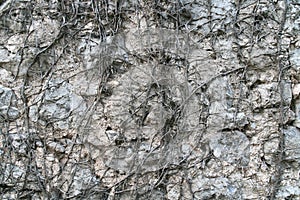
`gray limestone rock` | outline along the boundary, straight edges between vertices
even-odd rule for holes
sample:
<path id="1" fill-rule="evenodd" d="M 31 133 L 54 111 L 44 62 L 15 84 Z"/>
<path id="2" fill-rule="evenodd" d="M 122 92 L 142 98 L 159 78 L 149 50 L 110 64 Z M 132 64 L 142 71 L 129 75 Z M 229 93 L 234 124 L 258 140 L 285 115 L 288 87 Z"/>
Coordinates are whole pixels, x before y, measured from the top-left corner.
<path id="1" fill-rule="evenodd" d="M 300 68 L 300 49 L 295 49 L 295 50 L 291 52 L 291 56 L 290 60 L 292 64 L 292 66 L 295 70 L 299 70 Z"/>
<path id="2" fill-rule="evenodd" d="M 3 121 L 12 121 L 16 120 L 19 116 L 19 111 L 16 106 L 16 96 L 14 92 L 10 89 L 0 85 L 0 122 Z"/>
<path id="3" fill-rule="evenodd" d="M 283 130 L 285 138 L 285 144 L 286 152 L 285 150 L 286 158 L 286 159 L 294 161 L 300 162 L 300 150 L 299 152 L 300 146 L 300 132 L 298 128 L 291 126 L 290 126 Z"/>
<path id="4" fill-rule="evenodd" d="M 296 99 L 295 102 L 294 107 L 295 105 L 295 119 L 293 123 L 294 126 L 298 128 L 300 128 L 300 100 L 298 99 Z"/>
<path id="5" fill-rule="evenodd" d="M 83 98 L 75 94 L 70 84 L 60 79 L 56 79 L 49 82 L 48 88 L 45 93 L 41 98 L 43 99 L 41 107 L 33 106 L 30 109 L 30 116 L 32 121 L 37 121 L 43 125 L 47 125 L 49 123 L 54 123 L 55 127 L 62 130 L 67 129 L 71 127 L 76 127 L 76 121 L 80 119 L 81 116 L 84 112 L 86 108 L 86 105 Z"/>
<path id="6" fill-rule="evenodd" d="M 200 200 L 201 199 L 241 199 L 241 194 L 238 188 L 239 188 L 237 184 L 232 182 L 228 179 L 223 177 L 213 178 L 208 178 L 201 176 L 200 176 L 195 179 L 195 183 L 193 188 L 192 189 L 195 195 L 195 198 Z"/>
<path id="7" fill-rule="evenodd" d="M 0 2 L 0 195 L 1 199 L 160 199 L 299 199 L 300 115 L 300 74 L 299 4 L 295 1 L 219 0 L 175 0 L 153 1 L 147 0 L 107 1 L 8 0 Z M 284 144 L 283 153 L 279 144 Z M 283 127 L 283 139 L 280 131 Z"/>
<path id="8" fill-rule="evenodd" d="M 210 135 L 210 141 L 209 145 L 213 152 L 214 156 L 222 160 L 234 164 L 232 163 L 237 163 L 243 166 L 247 166 L 249 162 L 249 155 L 250 151 L 249 146 L 249 140 L 244 133 L 243 133 L 239 131 L 233 131 L 229 132 L 219 132 L 212 135 Z"/>

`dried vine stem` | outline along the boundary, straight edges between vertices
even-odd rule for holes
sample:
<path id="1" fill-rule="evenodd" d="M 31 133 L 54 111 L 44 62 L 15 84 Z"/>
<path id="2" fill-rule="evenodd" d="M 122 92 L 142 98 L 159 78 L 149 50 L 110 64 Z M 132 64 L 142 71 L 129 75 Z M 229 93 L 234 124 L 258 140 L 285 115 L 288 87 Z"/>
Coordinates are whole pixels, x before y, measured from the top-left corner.
<path id="1" fill-rule="evenodd" d="M 285 75 L 286 69 L 287 69 L 284 63 L 282 56 L 284 56 L 282 52 L 283 51 L 282 46 L 282 37 L 284 33 L 284 28 L 286 23 L 287 15 L 289 7 L 288 2 L 287 0 L 284 0 L 284 8 L 278 33 L 277 38 L 277 55 L 278 77 L 278 86 L 280 94 L 280 101 L 279 128 L 279 134 L 280 132 L 279 139 L 280 139 L 278 149 L 278 153 L 276 167 L 276 172 L 273 185 L 271 192 L 271 200 L 278 198 L 276 196 L 280 187 L 284 170 L 284 165 L 283 161 L 285 160 L 285 148 L 286 150 L 285 141 L 284 129 L 285 127 L 284 121 L 285 113 L 285 106 L 283 92 L 284 94 L 284 84 L 285 80 L 283 79 Z"/>

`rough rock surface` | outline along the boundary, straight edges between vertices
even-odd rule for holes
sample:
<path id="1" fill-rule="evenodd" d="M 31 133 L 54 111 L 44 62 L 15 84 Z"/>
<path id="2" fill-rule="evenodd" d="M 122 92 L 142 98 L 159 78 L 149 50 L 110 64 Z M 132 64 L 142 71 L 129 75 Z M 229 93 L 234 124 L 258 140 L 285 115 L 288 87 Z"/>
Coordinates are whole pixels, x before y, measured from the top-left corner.
<path id="1" fill-rule="evenodd" d="M 300 73 L 300 2 L 296 0 L 180 0 L 140 0 L 59 1 L 55 0 L 5 0 L 0 3 L 0 199 L 170 199 L 300 199 Z"/>

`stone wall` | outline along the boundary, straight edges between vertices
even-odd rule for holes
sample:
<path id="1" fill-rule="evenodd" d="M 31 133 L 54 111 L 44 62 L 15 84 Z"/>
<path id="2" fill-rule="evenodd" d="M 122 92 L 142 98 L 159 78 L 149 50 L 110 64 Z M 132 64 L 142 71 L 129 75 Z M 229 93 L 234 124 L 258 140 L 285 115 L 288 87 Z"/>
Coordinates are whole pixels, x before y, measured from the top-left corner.
<path id="1" fill-rule="evenodd" d="M 300 82 L 300 2 L 296 0 L 140 0 L 59 1 L 55 0 L 7 0 L 0 3 L 0 199 L 154 199 L 300 199 Z"/>

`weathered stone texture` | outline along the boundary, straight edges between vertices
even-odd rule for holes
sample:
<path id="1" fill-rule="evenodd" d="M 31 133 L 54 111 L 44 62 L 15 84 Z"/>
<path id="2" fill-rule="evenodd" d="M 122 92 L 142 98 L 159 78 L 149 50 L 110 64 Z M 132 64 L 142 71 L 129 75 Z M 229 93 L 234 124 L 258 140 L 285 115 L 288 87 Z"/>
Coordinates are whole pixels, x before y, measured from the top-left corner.
<path id="1" fill-rule="evenodd" d="M 0 3 L 0 199 L 170 199 L 300 199 L 299 169 L 300 153 L 300 58 L 300 2 L 295 0 L 244 0 L 177 1 L 173 0 L 83 1 L 5 0 Z"/>

